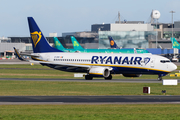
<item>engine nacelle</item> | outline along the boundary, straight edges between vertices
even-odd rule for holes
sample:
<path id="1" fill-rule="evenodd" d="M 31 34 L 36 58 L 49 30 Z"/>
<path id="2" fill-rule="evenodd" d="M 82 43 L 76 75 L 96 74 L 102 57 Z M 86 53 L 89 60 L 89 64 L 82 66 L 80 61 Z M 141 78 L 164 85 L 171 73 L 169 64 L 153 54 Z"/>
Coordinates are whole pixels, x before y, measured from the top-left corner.
<path id="1" fill-rule="evenodd" d="M 102 67 L 92 67 L 91 69 L 90 67 L 89 74 L 89 75 L 98 76 L 96 77 L 100 76 L 107 77 L 110 75 L 110 70 L 108 68 Z"/>
<path id="2" fill-rule="evenodd" d="M 143 74 L 123 74 L 124 77 L 139 77 Z"/>

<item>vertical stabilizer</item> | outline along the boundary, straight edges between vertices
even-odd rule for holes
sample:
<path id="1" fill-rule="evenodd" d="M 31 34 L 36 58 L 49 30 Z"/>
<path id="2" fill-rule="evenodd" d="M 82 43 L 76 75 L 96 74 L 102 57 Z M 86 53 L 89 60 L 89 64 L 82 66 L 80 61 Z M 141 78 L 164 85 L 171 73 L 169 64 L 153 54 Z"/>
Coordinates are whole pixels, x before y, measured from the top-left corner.
<path id="1" fill-rule="evenodd" d="M 176 39 L 175 38 L 171 38 L 172 46 L 172 48 L 175 48 L 180 49 L 180 45 Z"/>
<path id="2" fill-rule="evenodd" d="M 57 37 L 53 37 L 54 41 L 54 44 L 56 49 L 64 51 L 65 49 L 61 43 L 58 39 Z"/>
<path id="3" fill-rule="evenodd" d="M 74 49 L 78 50 L 83 49 L 85 48 L 82 48 L 82 47 L 73 35 L 72 37 L 71 35 L 71 39 Z"/>
<path id="4" fill-rule="evenodd" d="M 108 36 L 110 43 L 110 47 L 113 48 L 120 49 L 115 42 L 111 36 Z"/>
<path id="5" fill-rule="evenodd" d="M 28 19 L 29 28 L 30 32 L 32 45 L 34 53 L 38 53 L 51 52 L 63 52 L 61 51 L 56 49 L 50 46 L 46 39 L 41 31 L 32 17 L 28 17 L 27 19 Z"/>

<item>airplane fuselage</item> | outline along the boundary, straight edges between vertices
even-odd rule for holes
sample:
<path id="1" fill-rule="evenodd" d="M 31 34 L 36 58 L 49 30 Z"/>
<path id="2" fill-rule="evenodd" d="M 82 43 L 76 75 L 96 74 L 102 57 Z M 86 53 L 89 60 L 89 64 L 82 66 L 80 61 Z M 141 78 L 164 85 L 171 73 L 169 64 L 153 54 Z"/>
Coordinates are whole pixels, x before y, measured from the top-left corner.
<path id="1" fill-rule="evenodd" d="M 83 65 L 91 67 L 94 66 L 105 67 L 109 67 L 113 68 L 113 73 L 118 74 L 128 73 L 131 74 L 166 74 L 176 69 L 178 67 L 171 62 L 167 58 L 155 55 L 149 54 L 116 54 L 100 53 L 102 54 L 94 53 L 65 53 L 61 52 L 63 53 L 40 53 L 39 55 L 42 57 L 38 58 L 45 61 L 53 62 L 54 64 L 58 63 L 66 64 Z M 63 70 L 66 71 L 66 68 L 67 67 L 59 67 L 59 70 Z M 78 69 L 70 69 L 71 72 L 80 72 L 76 70 Z M 85 73 L 88 70 L 84 70 Z M 67 69 L 68 72 L 70 70 L 68 69 Z"/>

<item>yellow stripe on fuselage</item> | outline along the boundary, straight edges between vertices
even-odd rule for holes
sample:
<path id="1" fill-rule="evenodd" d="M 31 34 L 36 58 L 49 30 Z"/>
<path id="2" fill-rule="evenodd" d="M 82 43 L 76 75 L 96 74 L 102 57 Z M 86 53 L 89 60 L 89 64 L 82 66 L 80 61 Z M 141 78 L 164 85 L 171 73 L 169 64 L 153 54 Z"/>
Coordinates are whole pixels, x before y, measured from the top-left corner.
<path id="1" fill-rule="evenodd" d="M 72 63 L 70 64 L 83 65 L 96 66 L 101 66 L 114 67 L 121 67 L 130 68 L 143 69 L 149 70 L 160 71 L 170 73 L 170 71 L 161 70 L 157 69 L 149 68 L 145 68 L 132 66 L 128 66 L 116 65 L 100 64 L 80 64 L 76 63 L 78 64 L 74 63 Z"/>
<path id="2" fill-rule="evenodd" d="M 47 61 L 36 58 L 32 56 L 30 57 L 35 60 L 40 61 L 49 62 Z"/>

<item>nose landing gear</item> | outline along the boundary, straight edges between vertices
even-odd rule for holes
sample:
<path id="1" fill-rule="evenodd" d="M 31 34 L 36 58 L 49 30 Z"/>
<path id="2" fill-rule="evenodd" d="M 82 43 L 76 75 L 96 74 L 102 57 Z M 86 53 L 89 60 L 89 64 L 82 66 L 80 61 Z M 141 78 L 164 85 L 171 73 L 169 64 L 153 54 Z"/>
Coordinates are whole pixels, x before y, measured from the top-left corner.
<path id="1" fill-rule="evenodd" d="M 163 80 L 162 77 L 158 77 L 158 81 L 162 81 Z"/>
<path id="2" fill-rule="evenodd" d="M 159 74 L 158 76 L 158 80 L 161 81 L 163 80 L 162 77 L 168 75 L 166 74 Z"/>

